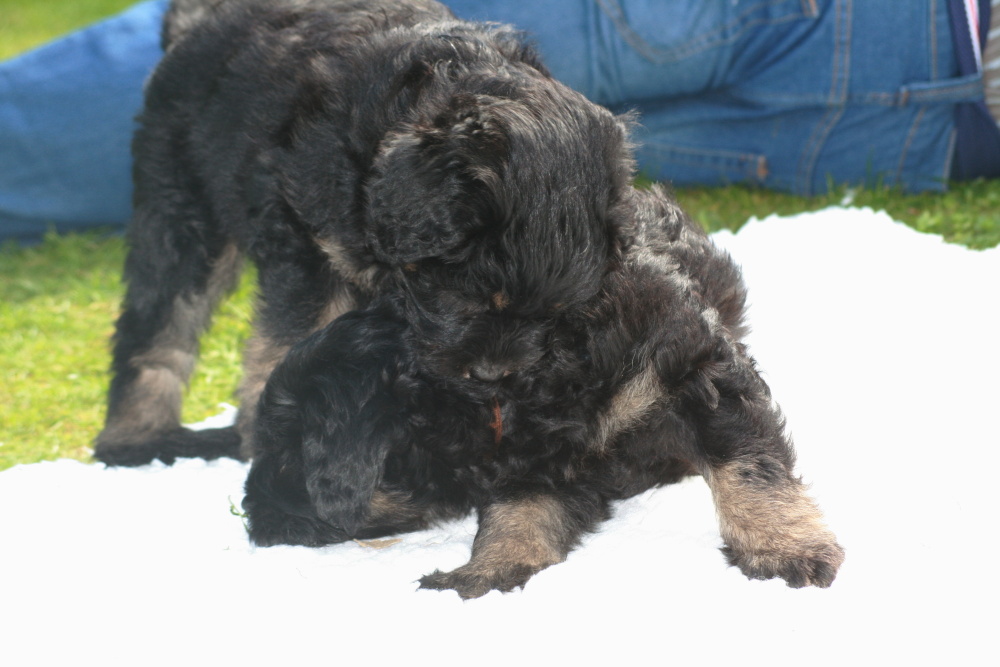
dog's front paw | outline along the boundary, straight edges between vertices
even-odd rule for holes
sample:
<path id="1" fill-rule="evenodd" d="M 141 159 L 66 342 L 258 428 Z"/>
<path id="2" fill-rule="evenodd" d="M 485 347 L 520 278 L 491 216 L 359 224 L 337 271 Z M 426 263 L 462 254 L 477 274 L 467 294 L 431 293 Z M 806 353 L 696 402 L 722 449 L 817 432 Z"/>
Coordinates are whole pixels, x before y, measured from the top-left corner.
<path id="1" fill-rule="evenodd" d="M 509 592 L 524 585 L 540 569 L 526 565 L 507 564 L 501 567 L 485 571 L 470 565 L 460 567 L 450 572 L 436 571 L 420 579 L 420 588 L 436 590 L 455 590 L 464 599 L 478 598 L 494 590 Z"/>
<path id="2" fill-rule="evenodd" d="M 732 547 L 723 547 L 722 551 L 730 564 L 739 568 L 747 578 L 763 580 L 780 577 L 786 581 L 789 587 L 796 588 L 811 586 L 826 588 L 832 584 L 845 557 L 844 549 L 831 538 L 829 541 L 799 545 L 798 549 L 776 552 L 764 552 L 742 551 Z"/>

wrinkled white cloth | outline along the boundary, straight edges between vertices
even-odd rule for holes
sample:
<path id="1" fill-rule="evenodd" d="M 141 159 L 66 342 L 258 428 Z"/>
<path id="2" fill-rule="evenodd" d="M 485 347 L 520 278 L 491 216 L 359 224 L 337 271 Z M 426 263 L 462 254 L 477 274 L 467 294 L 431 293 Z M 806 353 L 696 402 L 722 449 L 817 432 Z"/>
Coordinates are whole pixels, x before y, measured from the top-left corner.
<path id="1" fill-rule="evenodd" d="M 0 473 L 0 660 L 9 665 L 77 664 L 93 660 L 105 665 L 410 664 L 578 664 L 756 664 L 984 664 L 995 659 L 999 588 L 992 560 L 999 550 L 995 472 L 1000 468 L 996 413 L 1000 402 L 1000 250 L 974 252 L 913 231 L 871 210 L 835 208 L 799 216 L 752 221 L 738 233 L 714 236 L 743 267 L 750 292 L 751 349 L 787 416 L 799 455 L 799 468 L 848 554 L 833 588 L 792 590 L 779 581 L 752 582 L 724 563 L 710 495 L 702 479 L 693 479 L 616 504 L 614 517 L 563 562 L 536 575 L 523 590 L 462 603 L 453 592 L 416 591 L 419 576 L 466 562 L 476 527 L 472 518 L 374 545 L 350 543 L 319 549 L 296 547 L 252 548 L 237 515 L 246 465 L 228 460 L 118 470 L 68 461 L 21 466 Z"/>

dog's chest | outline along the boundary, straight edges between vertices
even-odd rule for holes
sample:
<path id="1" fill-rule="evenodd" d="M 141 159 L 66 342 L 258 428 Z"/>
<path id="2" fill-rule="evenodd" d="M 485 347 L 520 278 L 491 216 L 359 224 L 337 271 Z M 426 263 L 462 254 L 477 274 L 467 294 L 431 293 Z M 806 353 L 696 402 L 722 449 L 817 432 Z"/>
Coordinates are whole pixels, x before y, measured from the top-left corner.
<path id="1" fill-rule="evenodd" d="M 442 464 L 458 469 L 492 470 L 499 475 L 508 467 L 544 468 L 552 465 L 565 466 L 584 459 L 592 453 L 603 428 L 601 415 L 607 413 L 609 400 L 602 400 L 598 394 L 568 389 L 558 398 L 499 392 L 495 397 L 474 398 L 441 392 L 426 395 L 408 419 L 412 429 L 411 443 Z"/>

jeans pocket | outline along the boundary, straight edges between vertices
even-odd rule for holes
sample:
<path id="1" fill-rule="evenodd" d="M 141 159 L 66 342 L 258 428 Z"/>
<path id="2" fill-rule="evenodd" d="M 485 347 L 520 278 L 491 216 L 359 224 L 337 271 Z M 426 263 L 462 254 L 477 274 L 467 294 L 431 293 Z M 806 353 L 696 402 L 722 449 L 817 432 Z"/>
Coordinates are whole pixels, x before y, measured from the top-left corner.
<path id="1" fill-rule="evenodd" d="M 653 141 L 648 141 L 640 150 L 643 164 L 654 166 L 656 173 L 651 176 L 670 180 L 675 185 L 697 185 L 764 184 L 769 175 L 768 157 L 758 153 L 681 146 Z"/>
<path id="2" fill-rule="evenodd" d="M 753 0 L 741 2 L 716 2 L 698 1 L 690 3 L 651 3 L 646 0 L 594 0 L 612 23 L 622 39 L 644 58 L 654 64 L 665 64 L 686 59 L 713 49 L 733 44 L 754 30 L 790 21 L 816 18 L 819 13 L 816 0 Z"/>

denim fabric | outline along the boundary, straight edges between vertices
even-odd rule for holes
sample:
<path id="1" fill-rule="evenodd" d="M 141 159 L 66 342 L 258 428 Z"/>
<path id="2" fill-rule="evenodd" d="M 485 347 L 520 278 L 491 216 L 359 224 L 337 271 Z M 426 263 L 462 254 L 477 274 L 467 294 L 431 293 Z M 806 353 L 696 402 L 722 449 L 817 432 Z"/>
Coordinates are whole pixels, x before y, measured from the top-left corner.
<path id="1" fill-rule="evenodd" d="M 641 115 L 639 160 L 645 174 L 679 184 L 750 183 L 802 193 L 824 192 L 830 182 L 898 184 L 912 190 L 941 189 L 950 169 L 956 104 L 983 99 L 981 76 L 958 77 L 945 0 L 543 0 L 445 0 L 460 17 L 516 24 L 534 37 L 556 77 L 616 111 L 637 110 Z M 167 0 L 149 0 L 116 17 L 0 65 L 0 238 L 37 239 L 48 224 L 60 230 L 124 223 L 129 215 L 131 190 L 128 145 L 141 99 L 141 84 L 159 58 L 159 25 Z"/>
<path id="2" fill-rule="evenodd" d="M 548 0 L 544 3 L 525 3 L 521 0 L 450 0 L 449 5 L 462 18 L 488 19 L 519 24 L 533 35 L 555 75 L 595 100 L 617 110 L 636 109 L 641 115 L 639 163 L 647 174 L 679 184 L 749 183 L 805 194 L 826 191 L 830 183 L 899 185 L 910 190 L 942 190 L 950 170 L 956 103 L 983 98 L 981 77 L 959 77 L 945 0 L 733 0 L 728 2 L 645 0 Z"/>
<path id="3" fill-rule="evenodd" d="M 49 226 L 61 232 L 98 225 L 121 225 L 129 218 L 131 206 L 130 142 L 136 116 L 142 104 L 142 83 L 161 56 L 159 41 L 160 26 L 166 0 L 141 4 L 122 14 L 13 59 L 0 63 L 0 239 L 37 240 Z"/>

